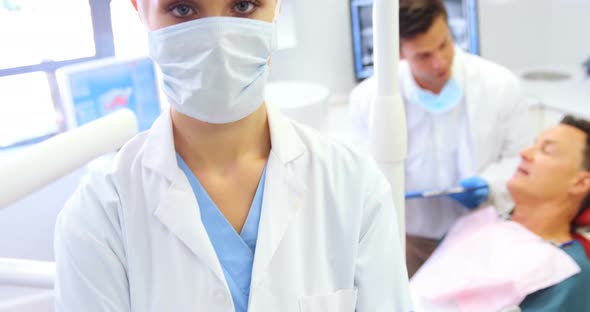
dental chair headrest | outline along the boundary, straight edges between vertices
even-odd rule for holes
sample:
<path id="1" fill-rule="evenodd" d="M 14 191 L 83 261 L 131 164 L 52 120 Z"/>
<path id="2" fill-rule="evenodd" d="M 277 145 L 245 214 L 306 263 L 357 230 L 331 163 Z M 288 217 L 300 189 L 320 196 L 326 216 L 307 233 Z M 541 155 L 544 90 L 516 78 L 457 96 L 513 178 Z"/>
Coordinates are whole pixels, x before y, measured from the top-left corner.
<path id="1" fill-rule="evenodd" d="M 574 236 L 583 246 L 589 259 L 590 259 L 590 208 L 586 208 L 585 211 L 574 220 L 574 225 L 577 229 L 577 233 L 574 233 Z"/>
<path id="2" fill-rule="evenodd" d="M 585 211 L 574 220 L 574 225 L 577 227 L 590 227 L 590 208 L 586 208 Z"/>

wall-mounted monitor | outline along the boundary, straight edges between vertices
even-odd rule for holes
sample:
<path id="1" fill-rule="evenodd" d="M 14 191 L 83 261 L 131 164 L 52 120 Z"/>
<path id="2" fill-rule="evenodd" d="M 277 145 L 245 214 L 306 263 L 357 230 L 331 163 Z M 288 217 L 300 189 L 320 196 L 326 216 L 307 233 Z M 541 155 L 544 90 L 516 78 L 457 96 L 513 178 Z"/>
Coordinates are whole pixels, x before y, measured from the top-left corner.
<path id="1" fill-rule="evenodd" d="M 161 110 L 156 78 L 155 66 L 148 56 L 128 59 L 109 58 L 78 64 L 62 68 L 57 73 L 61 97 L 63 102 L 69 129 L 89 122 L 124 107 L 134 111 L 138 119 L 140 131 L 149 129 L 154 121 L 160 114 Z"/>
<path id="2" fill-rule="evenodd" d="M 352 29 L 353 41 L 355 74 L 357 79 L 361 80 L 371 76 L 373 73 L 373 39 L 372 16 L 372 0 L 350 0 L 351 6 Z M 445 2 L 449 15 L 449 25 L 455 41 L 456 45 L 473 54 L 479 54 L 479 39 L 477 5 L 476 0 L 446 0 Z"/>

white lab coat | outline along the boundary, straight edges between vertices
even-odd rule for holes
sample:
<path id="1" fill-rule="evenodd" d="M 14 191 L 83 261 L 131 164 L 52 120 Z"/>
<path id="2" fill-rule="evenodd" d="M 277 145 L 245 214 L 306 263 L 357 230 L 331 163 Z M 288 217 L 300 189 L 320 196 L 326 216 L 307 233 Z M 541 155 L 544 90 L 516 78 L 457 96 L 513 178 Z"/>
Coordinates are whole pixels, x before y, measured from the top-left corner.
<path id="1" fill-rule="evenodd" d="M 249 306 L 249 312 L 292 312 L 346 312 L 411 311 L 407 278 L 389 185 L 374 163 L 323 137 L 310 129 L 292 122 L 270 109 L 269 114 L 272 148 L 268 161 L 262 211 L 253 269 Z M 55 251 L 57 264 L 56 307 L 58 312 L 100 311 L 127 312 L 197 311 L 216 312 L 234 312 L 233 302 L 219 262 L 201 220 L 198 205 L 188 181 L 176 162 L 169 112 L 160 117 L 150 131 L 140 134 L 123 147 L 107 173 L 96 173 L 88 177 L 75 193 L 59 216 L 56 229 Z"/>
<path id="2" fill-rule="evenodd" d="M 457 141 L 467 141 L 468 148 L 459 148 L 459 154 L 453 163 L 440 164 L 449 170 L 459 170 L 459 179 L 478 175 L 489 182 L 490 188 L 490 200 L 485 205 L 492 204 L 502 213 L 512 210 L 513 203 L 505 185 L 519 164 L 519 151 L 533 141 L 534 130 L 529 115 L 518 77 L 505 68 L 476 56 L 463 52 L 460 48 L 456 48 L 452 71 L 454 77 L 462 87 L 464 95 L 461 105 L 466 109 L 467 125 L 448 123 L 448 127 L 457 132 Z M 455 220 L 468 211 L 437 209 L 437 207 L 427 207 L 428 209 L 406 209 L 406 229 L 409 234 L 439 239 Z M 356 87 L 350 98 L 350 109 L 356 145 L 361 146 L 368 141 L 368 128 L 372 105 L 375 94 L 375 79 L 369 78 Z M 414 81 L 406 61 L 401 61 L 400 66 L 401 93 L 404 99 L 408 125 L 408 145 L 410 153 L 426 134 L 422 132 L 429 128 L 419 124 L 411 125 L 412 120 L 420 120 L 415 116 L 422 107 L 416 103 L 409 103 L 407 95 L 411 90 Z M 413 179 L 436 179 L 439 172 L 435 174 L 425 171 L 423 167 L 410 168 L 406 167 L 406 177 L 409 181 Z M 414 157 L 424 158 L 424 161 L 442 159 L 448 156 L 443 150 L 439 156 L 417 152 L 408 154 L 408 164 L 412 161 L 420 163 Z M 467 139 L 461 136 L 463 127 L 469 128 Z"/>

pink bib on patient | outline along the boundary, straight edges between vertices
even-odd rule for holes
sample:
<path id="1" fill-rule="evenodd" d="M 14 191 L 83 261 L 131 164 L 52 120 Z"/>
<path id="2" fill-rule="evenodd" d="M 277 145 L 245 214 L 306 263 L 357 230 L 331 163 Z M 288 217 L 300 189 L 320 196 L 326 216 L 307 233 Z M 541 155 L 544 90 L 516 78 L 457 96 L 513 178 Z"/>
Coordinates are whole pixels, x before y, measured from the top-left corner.
<path id="1" fill-rule="evenodd" d="M 499 219 L 496 209 L 489 207 L 462 218 L 450 230 L 442 243 L 427 262 L 414 276 L 411 281 L 411 288 L 415 296 L 432 304 L 452 304 L 461 311 L 472 312 L 500 311 L 511 306 L 516 306 L 528 295 L 538 290 L 552 286 L 580 272 L 579 266 L 562 250 L 546 242 L 516 222 Z"/>

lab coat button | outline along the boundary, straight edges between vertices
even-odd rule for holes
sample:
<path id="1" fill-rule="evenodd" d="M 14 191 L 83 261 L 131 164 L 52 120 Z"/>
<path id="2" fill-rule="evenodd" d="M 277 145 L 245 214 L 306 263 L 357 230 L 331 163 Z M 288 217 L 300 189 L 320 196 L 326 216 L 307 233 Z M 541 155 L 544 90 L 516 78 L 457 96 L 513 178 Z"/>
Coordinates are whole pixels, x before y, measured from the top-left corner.
<path id="1" fill-rule="evenodd" d="M 213 298 L 215 302 L 219 304 L 223 304 L 228 302 L 228 297 L 225 291 L 220 289 L 213 291 Z"/>

